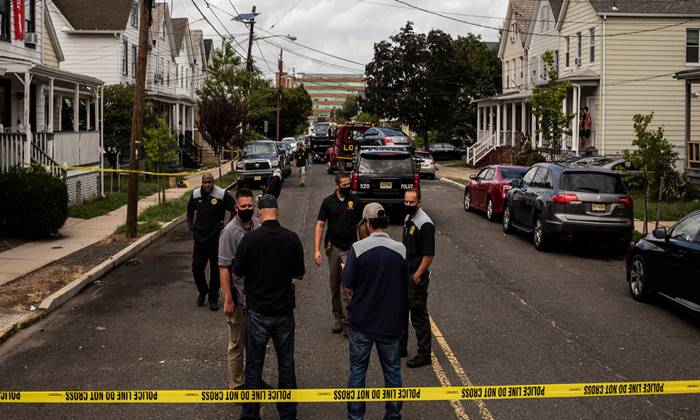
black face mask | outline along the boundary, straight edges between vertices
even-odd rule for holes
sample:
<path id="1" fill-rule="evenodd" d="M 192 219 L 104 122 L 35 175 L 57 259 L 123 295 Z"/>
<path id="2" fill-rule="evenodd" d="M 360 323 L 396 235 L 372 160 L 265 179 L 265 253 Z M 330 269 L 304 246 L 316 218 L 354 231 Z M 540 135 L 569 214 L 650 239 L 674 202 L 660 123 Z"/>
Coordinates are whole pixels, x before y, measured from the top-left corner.
<path id="1" fill-rule="evenodd" d="M 345 197 L 348 197 L 351 191 L 351 188 L 349 187 L 342 187 L 339 189 L 341 194 Z"/>
<path id="2" fill-rule="evenodd" d="M 249 222 L 252 218 L 254 213 L 254 209 L 248 209 L 244 210 L 238 210 L 238 215 L 243 222 Z"/>
<path id="3" fill-rule="evenodd" d="M 412 216 L 417 212 L 418 208 L 417 206 L 409 206 L 405 205 L 405 210 L 407 214 L 407 215 Z"/>

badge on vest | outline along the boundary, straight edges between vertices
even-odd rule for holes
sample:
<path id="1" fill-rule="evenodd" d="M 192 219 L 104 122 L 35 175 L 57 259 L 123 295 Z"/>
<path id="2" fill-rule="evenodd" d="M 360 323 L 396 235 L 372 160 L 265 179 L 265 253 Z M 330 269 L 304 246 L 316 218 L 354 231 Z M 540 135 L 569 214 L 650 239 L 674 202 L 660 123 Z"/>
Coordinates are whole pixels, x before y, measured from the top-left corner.
<path id="1" fill-rule="evenodd" d="M 416 228 L 415 224 L 414 226 L 410 226 L 412 227 L 409 229 L 409 235 L 414 235 Z"/>
<path id="2" fill-rule="evenodd" d="M 355 209 L 354 208 L 354 202 L 352 201 L 348 201 L 348 206 L 347 208 L 351 210 Z"/>
<path id="3" fill-rule="evenodd" d="M 211 204 L 214 205 L 216 205 L 218 201 L 216 198 L 212 198 L 211 200 Z"/>

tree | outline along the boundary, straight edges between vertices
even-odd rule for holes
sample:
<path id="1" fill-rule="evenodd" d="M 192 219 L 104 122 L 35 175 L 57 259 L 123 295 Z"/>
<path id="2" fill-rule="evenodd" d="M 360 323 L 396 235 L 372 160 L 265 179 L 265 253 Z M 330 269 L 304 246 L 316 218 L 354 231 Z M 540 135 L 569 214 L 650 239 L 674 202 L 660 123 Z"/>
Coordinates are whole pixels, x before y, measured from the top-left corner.
<path id="1" fill-rule="evenodd" d="M 626 160 L 630 161 L 633 167 L 638 168 L 644 181 L 644 233 L 646 233 L 648 217 L 648 200 L 653 193 L 658 195 L 661 177 L 674 172 L 674 165 L 679 155 L 674 151 L 673 146 L 665 137 L 664 128 L 660 126 L 654 131 L 649 130 L 649 126 L 653 120 L 654 112 L 648 115 L 638 114 L 633 117 L 634 123 L 635 138 L 631 144 L 636 147 L 635 151 L 626 150 L 624 154 Z"/>
<path id="2" fill-rule="evenodd" d="M 359 111 L 358 96 L 352 96 L 345 99 L 343 106 L 336 114 L 339 121 L 343 121 L 353 120 L 357 115 Z"/>
<path id="3" fill-rule="evenodd" d="M 206 94 L 200 97 L 199 106 L 199 117 L 198 127 L 201 134 L 205 141 L 213 148 L 216 153 L 219 165 L 220 177 L 221 175 L 221 169 L 220 160 L 221 152 L 224 148 L 236 145 L 240 145 L 242 141 L 242 137 L 241 133 L 248 113 L 247 104 L 242 95 L 236 94 L 230 94 L 222 89 L 220 91 Z"/>
<path id="4" fill-rule="evenodd" d="M 117 164 L 117 156 L 121 153 L 125 153 L 129 150 L 130 142 L 131 124 L 134 90 L 133 84 L 117 84 L 104 87 L 104 144 L 106 156 L 112 168 L 116 168 Z"/>
<path id="5" fill-rule="evenodd" d="M 375 126 L 379 125 L 379 117 L 373 114 L 366 112 L 362 112 L 357 115 L 356 120 L 360 122 L 367 122 L 371 123 Z"/>
<path id="6" fill-rule="evenodd" d="M 312 101 L 306 90 L 303 86 L 298 86 L 293 88 L 285 89 L 282 92 L 280 119 L 280 132 L 282 137 L 294 135 L 302 133 L 306 125 L 307 118 L 312 114 Z"/>
<path id="7" fill-rule="evenodd" d="M 554 65 L 553 51 L 549 50 L 542 55 L 547 70 L 548 78 L 547 86 L 543 88 L 534 88 L 532 96 L 532 104 L 533 112 L 538 122 L 538 126 L 537 133 L 541 133 L 543 143 L 551 160 L 555 159 L 556 155 L 560 152 L 562 139 L 569 129 L 569 123 L 575 116 L 571 113 L 565 113 L 562 108 L 562 103 L 566 99 L 568 90 L 572 87 L 569 82 L 560 83 L 558 71 Z"/>
<path id="8" fill-rule="evenodd" d="M 157 173 L 161 173 L 167 165 L 178 161 L 177 141 L 173 133 L 167 123 L 165 116 L 159 117 L 157 126 L 146 129 L 143 139 L 146 158 L 154 165 Z M 161 182 L 161 176 L 158 174 L 157 179 L 159 198 L 159 203 L 166 202 L 165 189 Z M 162 201 L 160 194 L 162 191 Z"/>

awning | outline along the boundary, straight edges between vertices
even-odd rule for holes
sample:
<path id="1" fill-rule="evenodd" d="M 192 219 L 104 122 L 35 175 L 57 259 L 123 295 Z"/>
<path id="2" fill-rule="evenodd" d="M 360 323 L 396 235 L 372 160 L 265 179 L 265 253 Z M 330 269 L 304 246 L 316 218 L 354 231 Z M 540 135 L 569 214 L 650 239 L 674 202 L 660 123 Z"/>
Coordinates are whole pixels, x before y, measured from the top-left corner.
<path id="1" fill-rule="evenodd" d="M 51 67 L 24 61 L 13 61 L 15 60 L 5 61 L 4 60 L 0 62 L 0 71 L 7 73 L 24 73 L 29 72 L 37 76 L 47 78 L 52 78 L 73 83 L 77 83 L 90 86 L 99 86 L 105 83 L 101 80 L 93 77 L 66 71 Z"/>
<path id="2" fill-rule="evenodd" d="M 577 71 L 564 75 L 560 75 L 559 81 L 564 82 L 569 82 L 574 83 L 579 85 L 592 86 L 598 86 L 600 81 L 600 75 L 593 71 L 588 69 L 585 70 Z"/>
<path id="3" fill-rule="evenodd" d="M 681 80 L 686 80 L 695 81 L 700 80 L 700 68 L 692 68 L 692 69 L 681 71 L 675 74 L 674 78 Z"/>
<path id="4" fill-rule="evenodd" d="M 163 92 L 147 90 L 146 93 L 146 98 L 175 104 L 176 103 L 184 103 L 192 105 L 196 104 L 195 100 L 188 96 L 180 95 L 175 95 Z"/>
<path id="5" fill-rule="evenodd" d="M 513 102 L 519 102 L 525 99 L 529 99 L 533 94 L 529 91 L 524 92 L 517 92 L 504 94 L 486 98 L 478 99 L 471 102 L 479 104 L 495 104 Z"/>

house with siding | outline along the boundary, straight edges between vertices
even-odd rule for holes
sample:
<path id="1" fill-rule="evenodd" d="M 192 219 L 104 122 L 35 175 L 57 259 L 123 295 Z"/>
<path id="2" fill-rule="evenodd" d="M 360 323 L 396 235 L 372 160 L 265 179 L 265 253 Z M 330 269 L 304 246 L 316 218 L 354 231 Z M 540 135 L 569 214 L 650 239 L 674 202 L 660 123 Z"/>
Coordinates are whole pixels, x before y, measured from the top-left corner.
<path id="1" fill-rule="evenodd" d="M 564 152 L 578 154 L 620 155 L 631 148 L 634 137 L 633 116 L 638 113 L 655 113 L 654 124 L 664 126 L 666 135 L 680 155 L 678 166 L 695 172 L 690 163 L 689 150 L 693 150 L 692 138 L 698 139 L 700 126 L 695 127 L 686 135 L 684 97 L 687 83 L 674 77 L 677 73 L 700 68 L 699 40 L 700 26 L 697 20 L 700 0 L 657 1 L 648 0 L 537 0 L 534 5 L 524 49 L 529 63 L 529 90 L 547 83 L 546 71 L 542 62 L 542 54 L 549 49 L 554 52 L 560 80 L 569 82 L 573 85 L 561 107 L 574 115 L 570 134 L 561 142 Z M 504 108 L 503 97 L 514 92 L 515 86 L 504 86 L 504 96 L 479 100 L 479 126 L 482 133 L 470 154 L 471 159 L 485 156 L 485 152 L 501 146 L 497 139 L 508 138 L 508 119 L 505 108 L 496 122 L 489 121 L 489 109 L 494 103 Z M 591 117 L 591 133 L 588 139 L 580 135 L 578 122 L 582 107 L 587 107 Z M 531 117 L 530 124 L 511 125 L 531 134 L 535 144 L 542 146 L 541 139 L 536 137 L 536 121 Z M 689 107 L 693 106 L 698 95 L 690 95 Z M 519 94 L 528 97 L 530 92 L 518 89 Z M 504 60 L 512 60 L 512 56 L 501 55 Z M 532 116 L 527 108 L 523 114 Z"/>
<path id="2" fill-rule="evenodd" d="M 68 186 L 70 202 L 74 203 L 95 198 L 103 192 L 100 172 L 77 167 L 91 168 L 102 164 L 102 114 L 100 109 L 102 80 L 82 73 L 65 65 L 69 56 L 59 34 L 61 22 L 57 22 L 49 11 L 53 4 L 48 0 L 26 0 L 24 10 L 10 8 L 10 1 L 5 0 L 0 5 L 0 172 L 17 165 L 40 164 L 65 180 Z M 66 170 L 58 166 L 77 168 Z"/>

